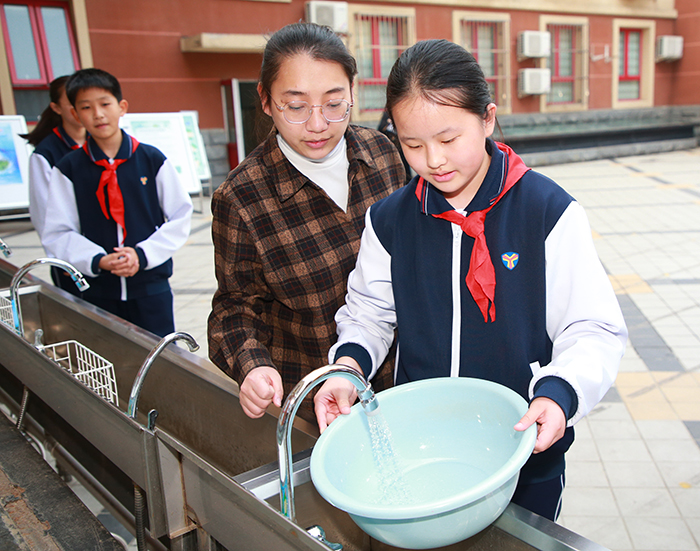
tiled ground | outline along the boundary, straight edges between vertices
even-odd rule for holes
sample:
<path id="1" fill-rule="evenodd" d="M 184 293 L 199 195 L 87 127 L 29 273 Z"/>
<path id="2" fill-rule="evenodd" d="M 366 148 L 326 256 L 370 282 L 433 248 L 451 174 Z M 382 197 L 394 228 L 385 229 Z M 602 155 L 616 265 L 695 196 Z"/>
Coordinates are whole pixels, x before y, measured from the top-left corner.
<path id="1" fill-rule="evenodd" d="M 615 384 L 601 403 L 577 427 L 577 438 L 567 457 L 567 484 L 560 523 L 572 530 L 614 551 L 700 551 L 700 149 L 662 154 L 543 167 L 537 169 L 561 184 L 586 208 L 599 254 L 615 287 L 630 330 L 629 344 Z M 201 345 L 199 356 L 206 357 L 206 321 L 215 284 L 211 238 L 211 217 L 206 199 L 203 206 L 195 197 L 195 207 L 203 211 L 194 214 L 191 237 L 175 258 L 175 274 L 171 280 L 174 291 L 177 329 L 190 333 Z M 28 221 L 0 221 L 0 236 L 16 251 L 11 260 L 19 266 L 44 254 Z M 41 269 L 32 273 L 48 279 L 48 272 Z M 94 502 L 95 512 L 111 522 Z"/>
<path id="2" fill-rule="evenodd" d="M 567 458 L 567 479 L 561 524 L 615 551 L 638 550 L 700 550 L 700 254 L 700 150 L 688 151 L 547 167 L 539 169 L 565 187 L 586 208 L 600 256 L 614 284 L 630 330 L 629 346 L 614 387 L 602 402 L 577 427 L 577 438 Z"/>

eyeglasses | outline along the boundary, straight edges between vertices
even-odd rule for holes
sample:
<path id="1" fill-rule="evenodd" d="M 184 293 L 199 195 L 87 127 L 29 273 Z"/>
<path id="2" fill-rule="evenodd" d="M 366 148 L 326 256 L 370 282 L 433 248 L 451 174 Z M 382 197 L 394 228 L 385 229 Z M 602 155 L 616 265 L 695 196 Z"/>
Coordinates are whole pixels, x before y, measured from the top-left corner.
<path id="1" fill-rule="evenodd" d="M 314 108 L 320 107 L 321 113 L 325 120 L 329 123 L 338 122 L 342 122 L 349 116 L 350 110 L 353 104 L 344 99 L 338 99 L 330 100 L 321 105 L 310 105 L 304 101 L 292 101 L 280 106 L 275 101 L 270 98 L 275 107 L 282 113 L 286 121 L 292 124 L 304 124 L 310 119 Z"/>

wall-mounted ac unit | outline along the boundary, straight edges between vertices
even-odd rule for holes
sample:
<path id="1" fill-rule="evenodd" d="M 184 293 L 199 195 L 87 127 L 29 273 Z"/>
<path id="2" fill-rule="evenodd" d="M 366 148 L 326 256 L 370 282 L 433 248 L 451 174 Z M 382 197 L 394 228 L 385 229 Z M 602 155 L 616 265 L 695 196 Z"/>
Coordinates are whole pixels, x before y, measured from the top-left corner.
<path id="1" fill-rule="evenodd" d="M 518 93 L 519 97 L 530 95 L 544 94 L 549 93 L 551 86 L 551 73 L 549 68 L 529 68 L 519 70 L 518 75 Z"/>
<path id="2" fill-rule="evenodd" d="M 314 0 L 305 3 L 305 13 L 306 21 L 330 27 L 335 33 L 347 34 L 348 30 L 348 2 L 320 0 Z"/>
<path id="3" fill-rule="evenodd" d="M 518 59 L 546 57 L 550 56 L 551 46 L 551 37 L 549 32 L 531 31 L 523 31 L 518 34 L 517 43 L 517 51 Z"/>
<path id="4" fill-rule="evenodd" d="M 683 36 L 674 36 L 666 35 L 664 36 L 658 36 L 656 46 L 656 61 L 671 61 L 681 59 L 683 55 Z"/>

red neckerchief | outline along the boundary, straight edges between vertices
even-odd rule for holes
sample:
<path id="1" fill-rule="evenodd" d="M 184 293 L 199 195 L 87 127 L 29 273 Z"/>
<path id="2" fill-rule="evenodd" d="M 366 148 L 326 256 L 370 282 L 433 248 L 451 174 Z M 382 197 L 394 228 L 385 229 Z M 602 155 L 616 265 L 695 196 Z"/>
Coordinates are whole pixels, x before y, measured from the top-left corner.
<path id="1" fill-rule="evenodd" d="M 486 209 L 472 212 L 466 217 L 454 210 L 450 210 L 440 214 L 432 214 L 435 218 L 443 219 L 459 225 L 466 234 L 475 239 L 471 255 L 469 270 L 466 277 L 466 284 L 484 317 L 486 323 L 490 320 L 495 322 L 495 306 L 494 302 L 496 285 L 495 274 L 484 232 L 484 222 L 486 215 L 511 188 L 516 184 L 529 169 L 518 155 L 508 146 L 498 142 L 494 142 L 498 148 L 504 153 L 504 164 L 501 191 Z M 416 191 L 419 201 L 423 202 L 425 195 L 424 191 L 425 181 L 420 177 Z"/>
<path id="2" fill-rule="evenodd" d="M 124 137 L 131 139 L 131 149 L 126 159 L 113 159 L 111 164 L 108 159 L 96 160 L 89 151 L 88 140 L 84 143 L 83 148 L 94 163 L 104 169 L 101 175 L 96 195 L 102 211 L 106 218 L 114 220 L 123 230 L 122 246 L 127 233 L 125 226 L 123 197 L 118 182 L 116 171 L 119 165 L 127 161 L 136 150 L 139 144 L 137 140 L 131 136 Z M 107 198 L 109 205 L 108 210 L 105 197 L 105 186 L 107 191 Z"/>
<path id="3" fill-rule="evenodd" d="M 59 125 L 53 128 L 54 134 L 68 147 L 73 150 L 78 150 L 81 146 L 76 143 L 70 136 L 66 135 L 61 131 Z"/>

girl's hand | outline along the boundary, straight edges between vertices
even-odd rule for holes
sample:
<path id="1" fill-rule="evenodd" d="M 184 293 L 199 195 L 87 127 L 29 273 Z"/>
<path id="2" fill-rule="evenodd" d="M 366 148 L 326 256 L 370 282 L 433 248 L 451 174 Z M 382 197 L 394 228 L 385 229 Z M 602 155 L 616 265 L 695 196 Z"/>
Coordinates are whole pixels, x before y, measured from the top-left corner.
<path id="1" fill-rule="evenodd" d="M 339 377 L 331 377 L 322 385 L 320 389 L 314 397 L 315 411 L 320 432 L 323 433 L 327 426 L 341 414 L 349 414 L 351 410 L 351 406 L 355 401 L 357 397 L 357 392 L 354 384 L 346 379 Z"/>
<path id="2" fill-rule="evenodd" d="M 545 397 L 538 397 L 532 401 L 528 410 L 518 423 L 513 428 L 518 431 L 523 431 L 536 422 L 538 434 L 533 453 L 538 453 L 546 450 L 563 436 L 566 428 L 566 421 L 564 413 L 560 406 L 550 399 Z"/>
<path id="3" fill-rule="evenodd" d="M 247 416 L 254 418 L 259 418 L 264 414 L 268 406 L 273 403 L 280 408 L 282 404 L 283 390 L 282 380 L 279 373 L 275 368 L 266 366 L 261 366 L 253 369 L 248 373 L 240 387 L 239 399 L 242 407 Z"/>

